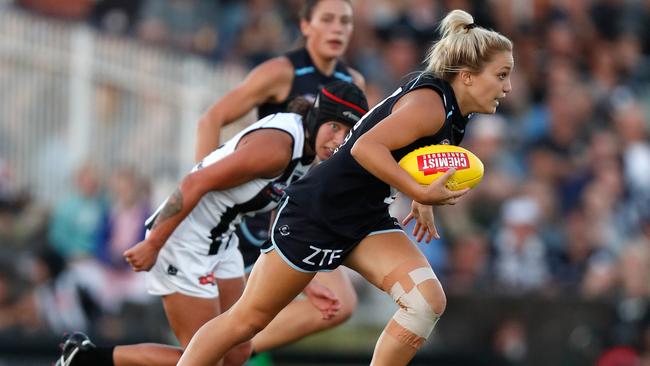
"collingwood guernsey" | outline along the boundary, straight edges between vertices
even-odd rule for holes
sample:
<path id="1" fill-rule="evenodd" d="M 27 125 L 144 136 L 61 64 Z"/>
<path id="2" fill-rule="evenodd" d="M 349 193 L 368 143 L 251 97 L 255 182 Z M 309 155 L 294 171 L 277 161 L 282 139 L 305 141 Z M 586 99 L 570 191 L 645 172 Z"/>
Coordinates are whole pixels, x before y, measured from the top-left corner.
<path id="1" fill-rule="evenodd" d="M 293 139 L 292 161 L 282 175 L 271 179 L 258 178 L 227 190 L 212 191 L 204 195 L 193 210 L 189 214 L 179 225 L 167 241 L 178 241 L 180 245 L 190 245 L 197 251 L 206 255 L 216 254 L 223 249 L 237 247 L 237 236 L 233 234 L 235 225 L 239 223 L 243 215 L 270 211 L 276 207 L 282 196 L 287 185 L 304 174 L 311 162 L 302 162 L 305 137 L 301 116 L 293 113 L 281 113 L 268 116 L 246 128 L 210 154 L 194 167 L 193 171 L 197 170 L 214 163 L 233 153 L 242 137 L 251 132 L 260 129 L 276 129 L 288 133 Z M 145 223 L 150 228 L 161 208 Z"/>

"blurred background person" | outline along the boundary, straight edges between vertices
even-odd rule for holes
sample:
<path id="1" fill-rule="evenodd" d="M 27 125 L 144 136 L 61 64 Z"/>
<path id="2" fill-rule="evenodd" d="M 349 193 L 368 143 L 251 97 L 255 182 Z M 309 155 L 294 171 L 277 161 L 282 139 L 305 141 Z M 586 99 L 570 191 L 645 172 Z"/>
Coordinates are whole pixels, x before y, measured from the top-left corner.
<path id="1" fill-rule="evenodd" d="M 91 163 L 86 163 L 78 168 L 72 180 L 72 190 L 61 196 L 53 209 L 49 231 L 49 241 L 58 254 L 67 260 L 82 260 L 94 256 L 98 251 L 98 241 L 101 225 L 107 209 L 107 203 L 99 173 Z"/>

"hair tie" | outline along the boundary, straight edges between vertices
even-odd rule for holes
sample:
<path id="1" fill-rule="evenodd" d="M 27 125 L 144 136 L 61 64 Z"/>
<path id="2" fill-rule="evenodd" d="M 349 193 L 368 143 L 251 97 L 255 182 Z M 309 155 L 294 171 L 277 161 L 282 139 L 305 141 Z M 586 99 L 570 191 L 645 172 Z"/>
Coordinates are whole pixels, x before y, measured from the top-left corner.
<path id="1" fill-rule="evenodd" d="M 466 25 L 463 27 L 467 30 L 470 30 L 477 27 L 478 26 L 474 23 L 471 23 Z"/>

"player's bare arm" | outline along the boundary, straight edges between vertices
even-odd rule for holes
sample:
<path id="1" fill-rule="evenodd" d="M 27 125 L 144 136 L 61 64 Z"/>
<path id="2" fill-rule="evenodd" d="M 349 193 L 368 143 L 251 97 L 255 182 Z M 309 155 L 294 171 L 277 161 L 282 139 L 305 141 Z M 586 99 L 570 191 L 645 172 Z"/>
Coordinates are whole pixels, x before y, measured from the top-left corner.
<path id="1" fill-rule="evenodd" d="M 290 135 L 282 131 L 269 129 L 263 129 L 252 132 L 241 140 L 236 150 L 231 154 L 216 162 L 194 172 L 185 177 L 178 188 L 164 204 L 147 238 L 125 252 L 124 257 L 135 271 L 148 271 L 155 264 L 158 253 L 179 224 L 194 208 L 205 193 L 214 190 L 223 190 L 235 187 L 256 178 L 272 178 L 280 174 L 289 164 L 292 151 L 292 139 Z M 266 146 L 268 150 L 255 147 Z"/>
<path id="2" fill-rule="evenodd" d="M 259 105 L 265 102 L 280 102 L 287 98 L 293 78 L 293 67 L 287 57 L 277 57 L 266 62 L 253 69 L 240 84 L 209 108 L 199 120 L 197 131 L 197 142 L 195 156 L 197 162 L 219 146 L 220 131 L 222 127 L 231 123 L 242 117 Z"/>
<path id="3" fill-rule="evenodd" d="M 423 188 L 395 163 L 386 163 L 394 160 L 390 152 L 405 146 L 424 136 L 432 135 L 440 129 L 445 120 L 444 107 L 439 96 L 435 91 L 423 88 L 408 93 L 397 102 L 390 115 L 371 129 L 357 140 L 351 151 L 353 156 L 364 168 L 383 181 L 389 184 L 413 199 L 420 198 L 423 194 Z"/>

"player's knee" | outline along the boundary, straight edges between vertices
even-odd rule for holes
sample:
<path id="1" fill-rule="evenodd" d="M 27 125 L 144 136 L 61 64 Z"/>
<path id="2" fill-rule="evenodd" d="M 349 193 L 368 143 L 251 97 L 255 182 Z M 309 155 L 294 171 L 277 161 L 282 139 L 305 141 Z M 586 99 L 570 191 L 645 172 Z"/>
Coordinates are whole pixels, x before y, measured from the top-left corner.
<path id="1" fill-rule="evenodd" d="M 352 315 L 356 309 L 358 304 L 358 299 L 356 293 L 353 288 L 342 292 L 338 294 L 341 302 L 341 306 L 334 319 L 337 325 L 342 323 L 348 320 Z"/>
<path id="2" fill-rule="evenodd" d="M 344 294 L 337 292 L 337 294 L 340 299 L 340 308 L 331 319 L 323 319 L 319 311 L 314 312 L 313 319 L 313 326 L 317 332 L 318 331 L 326 330 L 337 326 L 347 321 L 352 315 L 356 309 L 357 305 L 357 300 L 356 293 L 351 294 Z"/>
<path id="3" fill-rule="evenodd" d="M 415 259 L 404 263 L 399 266 L 386 277 L 383 284 L 384 290 L 390 294 L 400 307 L 387 327 L 386 332 L 394 336 L 399 340 L 418 349 L 429 336 L 446 307 L 446 298 L 442 287 L 428 264 L 420 259 Z"/>
<path id="4" fill-rule="evenodd" d="M 250 341 L 249 341 L 239 344 L 230 351 L 237 355 L 241 359 L 246 359 L 251 355 L 252 351 L 252 342 Z"/>
<path id="5" fill-rule="evenodd" d="M 349 318 L 356 309 L 358 305 L 358 298 L 355 290 L 352 288 L 348 291 L 346 291 L 345 295 L 342 300 L 342 306 L 341 311 Z"/>
<path id="6" fill-rule="evenodd" d="M 353 315 L 354 309 L 349 307 L 342 306 L 339 310 L 334 316 L 333 318 L 325 320 L 324 319 L 320 320 L 322 330 L 323 329 L 328 329 L 339 325 L 345 322 Z"/>
<path id="7" fill-rule="evenodd" d="M 417 287 L 425 299 L 433 314 L 434 319 L 437 320 L 444 312 L 446 308 L 447 302 L 446 296 L 442 287 L 438 279 L 435 279 L 424 282 Z"/>
<path id="8" fill-rule="evenodd" d="M 439 281 L 435 281 L 438 282 L 439 290 L 439 296 L 436 298 L 438 299 L 433 309 L 439 316 L 442 316 L 445 310 L 446 310 L 447 302 L 446 294 L 445 294 Z"/>
<path id="9" fill-rule="evenodd" d="M 238 317 L 239 323 L 244 329 L 242 330 L 252 338 L 256 334 L 263 330 L 271 321 L 273 318 L 273 316 L 264 311 L 256 309 L 249 309 L 245 315 Z"/>
<path id="10" fill-rule="evenodd" d="M 224 358 L 223 366 L 239 366 L 244 364 L 250 357 L 252 353 L 252 343 L 249 341 L 240 344 L 235 347 L 228 352 Z"/>

